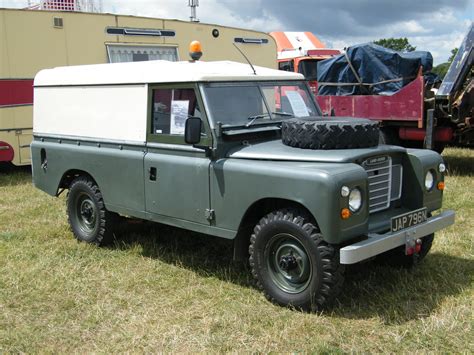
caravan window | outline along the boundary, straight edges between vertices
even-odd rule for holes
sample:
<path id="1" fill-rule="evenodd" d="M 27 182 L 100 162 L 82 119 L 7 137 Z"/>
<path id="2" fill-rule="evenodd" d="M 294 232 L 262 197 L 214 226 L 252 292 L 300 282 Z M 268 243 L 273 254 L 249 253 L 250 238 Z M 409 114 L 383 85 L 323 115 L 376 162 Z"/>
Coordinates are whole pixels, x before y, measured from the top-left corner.
<path id="1" fill-rule="evenodd" d="M 110 63 L 143 61 L 156 60 L 178 61 L 177 49 L 176 47 L 162 46 L 151 46 L 107 45 L 108 58 Z"/>

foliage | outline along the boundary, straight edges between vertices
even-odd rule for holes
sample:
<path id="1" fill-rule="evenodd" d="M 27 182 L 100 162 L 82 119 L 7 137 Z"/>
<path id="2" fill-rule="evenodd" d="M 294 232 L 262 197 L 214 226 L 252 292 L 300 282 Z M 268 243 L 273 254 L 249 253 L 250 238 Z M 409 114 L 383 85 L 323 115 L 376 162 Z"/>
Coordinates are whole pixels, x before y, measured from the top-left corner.
<path id="1" fill-rule="evenodd" d="M 369 262 L 347 268 L 345 284 L 337 305 L 323 314 L 308 314 L 272 305 L 255 287 L 247 267 L 232 263 L 231 242 L 156 224 L 123 221 L 113 246 L 101 248 L 76 242 L 66 223 L 64 193 L 59 199 L 50 196 L 32 187 L 30 170 L 15 168 L 0 172 L 0 353 L 197 353 L 270 353 L 413 353 L 472 353 L 474 349 L 472 328 L 473 276 L 474 184 L 474 150 L 448 148 L 443 155 L 448 165 L 444 208 L 456 209 L 456 225 L 436 234 L 432 251 L 418 268 L 408 271 Z"/>
<path id="2" fill-rule="evenodd" d="M 432 72 L 438 75 L 441 80 L 443 79 L 447 72 L 449 68 L 450 64 L 449 62 L 444 62 L 446 63 L 442 63 L 434 67 L 433 66 Z"/>
<path id="3" fill-rule="evenodd" d="M 416 50 L 416 47 L 415 47 L 411 45 L 406 37 L 402 38 L 388 38 L 380 39 L 376 41 L 374 41 L 374 43 L 383 47 L 402 52 L 410 52 Z"/>
<path id="4" fill-rule="evenodd" d="M 455 57 L 458 52 L 459 48 L 456 47 L 451 50 L 451 54 L 449 58 L 448 59 L 448 63 L 452 63 L 452 61 L 453 61 Z"/>
<path id="5" fill-rule="evenodd" d="M 432 69 L 432 72 L 436 74 L 441 78 L 439 79 L 443 79 L 447 72 L 458 51 L 458 48 L 454 48 L 451 50 L 451 54 L 447 62 L 439 64 Z"/>

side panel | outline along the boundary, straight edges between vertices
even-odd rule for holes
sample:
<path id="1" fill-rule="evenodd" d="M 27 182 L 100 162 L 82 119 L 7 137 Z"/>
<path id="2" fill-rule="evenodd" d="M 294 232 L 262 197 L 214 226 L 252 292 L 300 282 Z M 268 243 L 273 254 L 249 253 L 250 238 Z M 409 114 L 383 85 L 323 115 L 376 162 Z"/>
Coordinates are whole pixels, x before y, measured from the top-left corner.
<path id="1" fill-rule="evenodd" d="M 424 83 L 423 76 L 418 76 L 417 78 L 394 94 L 389 96 L 377 95 L 332 96 L 316 95 L 316 98 L 323 112 L 329 114 L 333 108 L 336 116 L 351 117 L 360 117 L 379 120 L 412 122 L 422 126 L 424 114 Z"/>
<path id="2" fill-rule="evenodd" d="M 232 159 L 221 159 L 211 165 L 210 179 L 211 183 L 211 205 L 215 212 L 215 226 L 236 231 L 249 206 L 262 199 L 272 198 L 289 200 L 303 205 L 315 218 L 327 242 L 335 243 L 366 233 L 368 226 L 368 210 L 367 205 L 347 220 L 341 220 L 340 211 L 343 206 L 340 191 L 342 185 L 357 186 L 361 188 L 363 195 L 367 195 L 367 174 L 361 167 L 355 164 L 329 164 L 264 161 Z"/>
<path id="3" fill-rule="evenodd" d="M 65 50 L 67 50 L 67 65 L 78 65 L 104 63 L 108 62 L 106 47 L 104 43 L 108 41 L 112 41 L 117 37 L 106 34 L 105 28 L 109 26 L 115 26 L 116 16 L 112 15 L 96 14 L 87 14 L 77 12 L 73 13 L 50 14 L 51 17 L 64 17 L 64 22 Z"/>
<path id="4" fill-rule="evenodd" d="M 124 214 L 143 218 L 145 214 L 143 164 L 145 146 L 124 146 L 117 144 L 64 140 L 63 141 L 48 139 L 41 140 L 37 138 L 31 144 L 33 180 L 35 186 L 51 195 L 56 195 L 59 184 L 64 174 L 70 170 L 80 170 L 86 172 L 93 177 L 102 192 L 107 209 Z"/>
<path id="5" fill-rule="evenodd" d="M 89 87 L 35 87 L 34 124 L 34 134 L 57 134 L 63 136 L 68 136 L 119 140 L 131 142 L 144 143 L 146 139 L 147 95 L 147 85 L 129 85 L 125 86 Z"/>

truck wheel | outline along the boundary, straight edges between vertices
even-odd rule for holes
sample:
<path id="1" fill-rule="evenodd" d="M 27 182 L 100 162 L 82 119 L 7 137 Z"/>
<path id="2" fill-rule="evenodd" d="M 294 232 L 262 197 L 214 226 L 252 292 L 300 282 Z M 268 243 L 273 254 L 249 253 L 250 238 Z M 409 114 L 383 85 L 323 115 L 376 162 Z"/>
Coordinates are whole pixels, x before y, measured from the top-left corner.
<path id="1" fill-rule="evenodd" d="M 284 144 L 294 147 L 309 149 L 342 149 L 363 148 L 377 146 L 379 141 L 379 130 L 377 122 L 365 119 L 339 118 L 314 118 L 306 119 L 297 118 L 288 120 L 282 122 L 282 140 Z"/>
<path id="2" fill-rule="evenodd" d="M 405 246 L 395 248 L 377 256 L 378 261 L 380 263 L 400 268 L 410 268 L 415 266 L 419 264 L 426 256 L 431 249 L 434 238 L 434 234 L 432 234 L 422 238 L 421 248 L 420 252 L 409 256 L 405 254 Z"/>
<path id="3" fill-rule="evenodd" d="M 102 195 L 97 185 L 90 179 L 86 177 L 78 177 L 71 183 L 67 197 L 67 204 L 68 220 L 73 233 L 76 239 L 89 243 L 100 245 L 110 241 L 112 236 L 112 227 L 116 214 L 107 211 L 104 204 Z"/>
<path id="4" fill-rule="evenodd" d="M 309 311 L 319 310 L 331 304 L 335 299 L 342 287 L 344 266 L 339 263 L 339 254 L 337 249 L 325 242 L 317 229 L 304 214 L 300 213 L 296 210 L 281 210 L 271 213 L 262 218 L 256 226 L 252 235 L 249 250 L 252 273 L 257 282 L 258 287 L 264 291 L 266 297 L 271 301 L 280 305 L 294 307 L 298 309 Z"/>

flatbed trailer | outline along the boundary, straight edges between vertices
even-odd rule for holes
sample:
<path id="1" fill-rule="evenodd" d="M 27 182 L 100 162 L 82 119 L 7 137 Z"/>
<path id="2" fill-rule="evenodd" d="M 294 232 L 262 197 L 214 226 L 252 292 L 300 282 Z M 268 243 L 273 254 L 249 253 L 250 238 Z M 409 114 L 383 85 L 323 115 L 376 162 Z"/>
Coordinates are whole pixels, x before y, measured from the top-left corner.
<path id="1" fill-rule="evenodd" d="M 349 96 L 319 95 L 316 77 L 318 62 L 331 57 L 340 53 L 330 53 L 322 43 L 320 48 L 313 47 L 315 52 L 319 50 L 322 55 L 318 57 L 311 57 L 296 48 L 282 50 L 282 43 L 286 40 L 280 35 L 271 34 L 276 39 L 279 50 L 279 69 L 303 73 L 302 67 L 313 76 L 306 76 L 314 94 L 324 114 L 330 116 L 355 117 L 362 117 L 380 121 L 381 131 L 381 141 L 385 143 L 405 146 L 424 147 L 440 151 L 448 144 L 461 144 L 469 146 L 474 145 L 474 120 L 473 115 L 474 87 L 472 79 L 472 64 L 474 55 L 472 49 L 473 33 L 472 26 L 437 93 L 432 84 L 427 84 L 424 79 L 421 67 L 415 79 L 392 95 L 353 95 Z"/>

